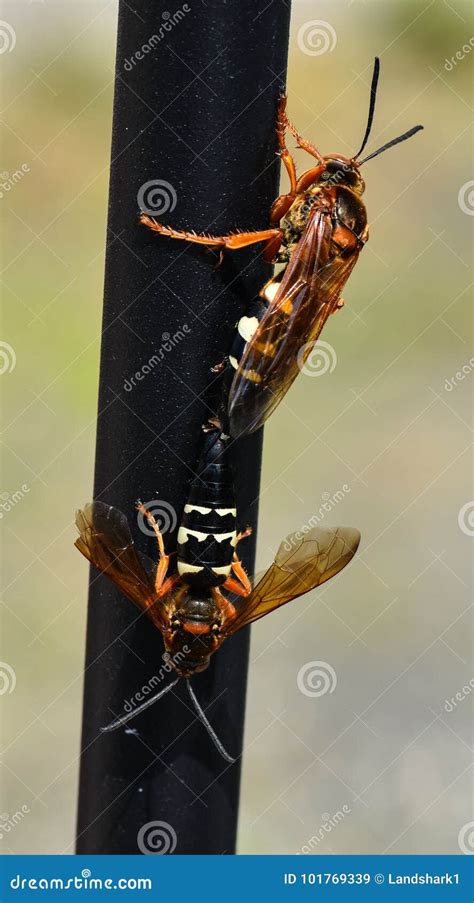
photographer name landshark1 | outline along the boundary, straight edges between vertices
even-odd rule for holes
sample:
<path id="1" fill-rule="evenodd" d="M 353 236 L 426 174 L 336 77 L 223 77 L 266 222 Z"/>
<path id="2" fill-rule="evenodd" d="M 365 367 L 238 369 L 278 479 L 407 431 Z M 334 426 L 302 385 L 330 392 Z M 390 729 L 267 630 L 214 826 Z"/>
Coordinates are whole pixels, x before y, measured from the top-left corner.
<path id="1" fill-rule="evenodd" d="M 393 885 L 418 885 L 416 884 L 424 885 L 450 885 L 459 884 L 459 873 L 451 874 L 447 872 L 441 875 L 425 873 L 423 874 L 416 873 L 412 874 L 394 874 L 390 872 L 387 877 L 387 883 Z"/>

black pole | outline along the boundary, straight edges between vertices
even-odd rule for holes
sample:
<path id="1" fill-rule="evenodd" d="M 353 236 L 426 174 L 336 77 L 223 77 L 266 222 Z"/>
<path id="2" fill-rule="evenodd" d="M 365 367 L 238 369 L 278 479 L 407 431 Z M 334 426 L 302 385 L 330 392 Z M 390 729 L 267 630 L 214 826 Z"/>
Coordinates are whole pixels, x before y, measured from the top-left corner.
<path id="1" fill-rule="evenodd" d="M 278 93 L 284 83 L 290 10 L 288 0 L 191 0 L 175 9 L 167 0 L 120 2 L 97 442 L 95 496 L 127 513 L 138 547 L 154 555 L 154 541 L 140 532 L 133 508 L 137 498 L 158 503 L 179 519 L 199 452 L 200 424 L 209 416 L 211 365 L 223 358 L 237 318 L 268 275 L 255 250 L 240 252 L 216 270 L 212 254 L 155 236 L 137 225 L 138 202 L 171 224 L 217 233 L 266 227 L 269 207 L 277 189 L 278 167 L 275 157 L 274 124 Z M 125 729 L 101 736 L 99 728 L 123 712 L 124 703 L 153 680 L 153 693 L 173 676 L 163 672 L 162 640 L 148 621 L 103 577 L 92 571 L 89 602 L 77 849 L 78 853 L 132 853 L 165 849 L 179 853 L 233 853 L 235 846 L 241 762 L 229 767 L 221 758 L 192 710 L 185 686 L 179 686 Z M 244 632 L 224 644 L 208 671 L 194 679 L 193 688 L 226 747 L 238 755 L 242 747 L 249 636 Z M 256 524 L 261 449 L 261 434 L 234 445 L 240 525 Z M 255 536 L 240 547 L 247 569 L 253 570 Z M 174 533 L 164 536 L 168 549 L 174 550 Z"/>

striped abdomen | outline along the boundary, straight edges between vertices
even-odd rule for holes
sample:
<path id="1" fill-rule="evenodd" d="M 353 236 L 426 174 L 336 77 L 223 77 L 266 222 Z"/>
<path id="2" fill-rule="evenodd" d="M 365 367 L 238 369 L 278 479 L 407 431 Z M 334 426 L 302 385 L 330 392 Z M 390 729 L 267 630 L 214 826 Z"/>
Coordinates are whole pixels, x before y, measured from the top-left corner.
<path id="1" fill-rule="evenodd" d="M 281 273 L 266 284 L 259 295 L 249 307 L 245 315 L 240 318 L 236 325 L 236 329 L 228 355 L 222 382 L 222 406 L 221 415 L 224 425 L 224 430 L 228 430 L 227 405 L 229 394 L 236 372 L 239 368 L 240 362 L 260 323 L 276 293 L 281 277 Z M 246 376 L 252 380 L 253 373 Z M 258 373 L 254 377 L 258 382 Z"/>
<path id="2" fill-rule="evenodd" d="M 265 298 L 259 297 L 251 304 L 246 314 L 239 319 L 228 357 L 229 363 L 234 372 L 237 368 L 246 348 L 247 344 L 253 337 L 261 320 L 266 312 L 269 304 Z"/>
<path id="3" fill-rule="evenodd" d="M 178 571 L 185 582 L 196 588 L 205 589 L 222 584 L 229 575 L 236 543 L 236 512 L 231 469 L 227 461 L 226 444 L 229 440 L 217 430 L 205 434 L 204 450 L 198 466 L 198 476 L 193 480 L 178 534 Z"/>

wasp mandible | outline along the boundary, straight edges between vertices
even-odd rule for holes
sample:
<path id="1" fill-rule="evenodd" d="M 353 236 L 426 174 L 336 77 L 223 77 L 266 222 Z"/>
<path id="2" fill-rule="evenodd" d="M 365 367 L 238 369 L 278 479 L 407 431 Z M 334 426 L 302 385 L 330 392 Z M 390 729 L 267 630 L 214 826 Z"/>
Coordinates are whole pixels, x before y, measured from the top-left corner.
<path id="1" fill-rule="evenodd" d="M 339 154 L 322 155 L 314 145 L 302 137 L 287 117 L 285 94 L 279 100 L 276 130 L 280 155 L 290 182 L 289 191 L 277 198 L 271 208 L 269 228 L 261 231 L 238 232 L 222 236 L 202 235 L 164 225 L 143 213 L 140 222 L 161 235 L 203 245 L 220 251 L 235 250 L 264 241 L 263 259 L 284 266 L 264 286 L 252 311 L 237 323 L 237 337 L 225 364 L 227 371 L 223 394 L 224 428 L 234 437 L 245 435 L 261 427 L 285 395 L 311 351 L 330 315 L 343 305 L 342 291 L 368 237 L 367 212 L 361 197 L 366 187 L 360 171 L 362 165 L 392 147 L 408 139 L 424 127 L 418 125 L 388 142 L 364 158 L 360 159 L 369 138 L 373 121 L 380 65 L 376 57 L 372 80 L 367 125 L 362 143 L 356 154 L 349 158 Z M 298 145 L 317 162 L 298 178 L 294 160 L 286 145 L 287 130 L 293 135 Z"/>

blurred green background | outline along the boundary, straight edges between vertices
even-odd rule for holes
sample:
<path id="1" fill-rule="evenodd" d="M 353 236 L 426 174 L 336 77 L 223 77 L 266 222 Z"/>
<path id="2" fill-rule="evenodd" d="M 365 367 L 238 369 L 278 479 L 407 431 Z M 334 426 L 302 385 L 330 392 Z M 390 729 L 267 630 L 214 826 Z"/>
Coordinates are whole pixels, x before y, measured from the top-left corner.
<path id="1" fill-rule="evenodd" d="M 356 524 L 364 535 L 359 557 L 339 580 L 253 627 L 239 852 L 460 852 L 471 815 L 472 621 L 472 390 L 471 253 L 473 200 L 471 56 L 464 48 L 474 32 L 470 4 L 457 2 L 294 2 L 288 77 L 290 114 L 300 130 L 325 151 L 354 152 L 364 129 L 373 57 L 380 54 L 383 70 L 371 149 L 420 121 L 426 129 L 411 142 L 369 163 L 365 170 L 371 238 L 344 293 L 346 304 L 322 334 L 332 366 L 318 376 L 302 374 L 266 429 L 259 544 L 259 565 L 267 565 L 281 538 L 321 511 L 322 524 Z M 43 2 L 2 4 L 2 125 L 1 171 L 3 320 L 1 328 L 3 419 L 0 509 L 3 552 L 1 678 L 0 851 L 37 853 L 73 851 L 88 569 L 73 548 L 72 513 L 92 487 L 117 4 L 98 2 Z M 309 696 L 299 688 L 312 669 L 328 676 L 328 691 Z M 460 693 L 454 707 L 445 702 Z"/>

